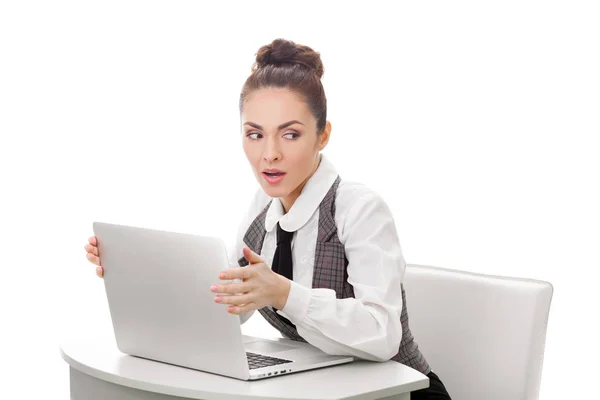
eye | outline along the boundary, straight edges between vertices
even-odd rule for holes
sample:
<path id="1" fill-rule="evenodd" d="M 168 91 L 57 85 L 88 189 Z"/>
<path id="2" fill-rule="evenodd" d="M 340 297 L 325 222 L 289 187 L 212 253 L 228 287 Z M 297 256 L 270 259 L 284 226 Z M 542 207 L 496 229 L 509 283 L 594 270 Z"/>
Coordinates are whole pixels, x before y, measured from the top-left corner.
<path id="1" fill-rule="evenodd" d="M 289 132 L 285 134 L 284 135 L 284 136 L 289 135 L 294 135 L 296 136 L 291 139 L 294 140 L 295 140 L 301 135 L 295 132 Z"/>
<path id="2" fill-rule="evenodd" d="M 256 140 L 259 138 L 252 138 L 251 135 L 261 135 L 260 133 L 256 132 L 253 132 L 249 133 L 245 136 L 249 137 L 252 140 Z"/>

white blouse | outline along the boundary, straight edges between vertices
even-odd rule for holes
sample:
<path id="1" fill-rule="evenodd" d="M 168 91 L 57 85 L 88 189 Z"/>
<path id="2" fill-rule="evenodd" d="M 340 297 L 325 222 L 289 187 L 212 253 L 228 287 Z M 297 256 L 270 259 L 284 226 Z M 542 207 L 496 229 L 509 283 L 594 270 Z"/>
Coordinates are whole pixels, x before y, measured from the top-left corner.
<path id="1" fill-rule="evenodd" d="M 337 190 L 335 220 L 339 239 L 344 246 L 348 265 L 348 282 L 353 286 L 355 298 L 337 299 L 334 290 L 321 288 L 313 289 L 312 284 L 319 216 L 319 205 L 339 174 L 325 155 L 321 154 L 321 161 L 317 170 L 307 182 L 300 195 L 287 214 L 283 214 L 283 208 L 279 198 L 274 198 L 267 212 L 265 223 L 267 233 L 260 254 L 270 266 L 276 249 L 276 225 L 278 221 L 285 231 L 297 231 L 292 240 L 293 278 L 288 299 L 283 309 L 276 311 L 295 324 L 299 334 L 310 344 L 329 354 L 344 355 L 375 361 L 387 361 L 397 354 L 402 335 L 400 318 L 402 303 L 400 284 L 405 270 L 405 262 L 391 211 L 383 199 L 375 192 L 362 184 L 344 180 L 343 175 Z M 242 256 L 243 237 L 251 223 L 272 199 L 259 187 L 238 230 L 234 247 L 229 251 L 230 267 L 240 267 L 236 260 Z M 242 324 L 250 318 L 254 311 L 239 315 Z"/>

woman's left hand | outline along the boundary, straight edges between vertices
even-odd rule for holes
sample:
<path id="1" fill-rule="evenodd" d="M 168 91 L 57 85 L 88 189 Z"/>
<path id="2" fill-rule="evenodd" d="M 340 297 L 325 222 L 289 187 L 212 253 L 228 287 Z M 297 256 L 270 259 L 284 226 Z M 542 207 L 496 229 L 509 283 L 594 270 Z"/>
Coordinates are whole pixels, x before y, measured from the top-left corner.
<path id="1" fill-rule="evenodd" d="M 211 291 L 217 294 L 214 302 L 222 304 L 229 304 L 227 311 L 232 314 L 240 314 L 267 306 L 271 306 L 280 309 L 284 307 L 288 297 L 291 284 L 290 280 L 274 271 L 268 266 L 263 258 L 245 246 L 242 253 L 250 265 L 243 267 L 229 269 L 220 273 L 219 278 L 225 280 L 242 279 L 241 283 L 234 283 L 220 284 L 211 286 Z"/>

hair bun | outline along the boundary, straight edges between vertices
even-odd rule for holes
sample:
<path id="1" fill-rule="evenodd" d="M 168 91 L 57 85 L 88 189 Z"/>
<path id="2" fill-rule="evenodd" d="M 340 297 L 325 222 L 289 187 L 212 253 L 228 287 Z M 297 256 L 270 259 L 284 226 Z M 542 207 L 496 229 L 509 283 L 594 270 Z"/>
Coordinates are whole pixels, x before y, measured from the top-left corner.
<path id="1" fill-rule="evenodd" d="M 281 39 L 275 39 L 272 43 L 261 47 L 256 54 L 256 60 L 252 69 L 254 71 L 268 65 L 297 64 L 315 72 L 319 78 L 322 78 L 324 71 L 323 65 L 319 53 L 307 46 L 297 44 L 292 41 Z"/>

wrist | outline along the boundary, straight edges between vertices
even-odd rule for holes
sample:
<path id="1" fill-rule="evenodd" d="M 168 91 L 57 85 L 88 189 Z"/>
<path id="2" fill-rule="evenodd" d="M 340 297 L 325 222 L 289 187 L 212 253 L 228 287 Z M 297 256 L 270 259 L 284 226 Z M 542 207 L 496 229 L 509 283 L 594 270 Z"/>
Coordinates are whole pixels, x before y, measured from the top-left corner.
<path id="1" fill-rule="evenodd" d="M 278 296 L 277 297 L 277 303 L 275 306 L 278 310 L 282 310 L 285 306 L 287 302 L 289 295 L 291 286 L 291 282 L 288 278 L 281 276 L 281 285 L 280 283 L 281 290 Z"/>

